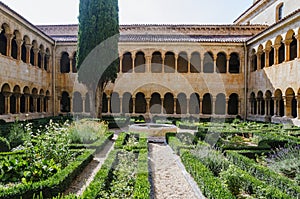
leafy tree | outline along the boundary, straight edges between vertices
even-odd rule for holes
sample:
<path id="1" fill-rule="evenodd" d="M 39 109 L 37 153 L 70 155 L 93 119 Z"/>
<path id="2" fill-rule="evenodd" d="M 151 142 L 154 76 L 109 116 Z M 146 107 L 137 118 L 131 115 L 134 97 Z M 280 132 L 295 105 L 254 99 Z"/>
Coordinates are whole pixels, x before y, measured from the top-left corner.
<path id="1" fill-rule="evenodd" d="M 118 0 L 80 0 L 79 11 L 79 21 L 78 44 L 77 62 L 78 74 L 78 80 L 87 86 L 89 94 L 91 116 L 101 118 L 102 114 L 102 99 L 103 93 L 109 82 L 114 82 L 117 77 L 117 70 L 119 62 L 118 55 L 119 26 L 118 9 Z"/>

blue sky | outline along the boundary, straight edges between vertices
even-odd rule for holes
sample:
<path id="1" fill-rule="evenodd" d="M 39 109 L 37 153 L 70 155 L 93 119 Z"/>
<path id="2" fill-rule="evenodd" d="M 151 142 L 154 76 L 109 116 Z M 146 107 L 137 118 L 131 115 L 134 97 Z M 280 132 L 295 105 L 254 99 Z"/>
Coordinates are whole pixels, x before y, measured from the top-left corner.
<path id="1" fill-rule="evenodd" d="M 174 0 L 119 0 L 119 8 L 120 24 L 230 24 L 253 3 L 253 0 Z M 14 10 L 20 14 L 32 23 L 37 25 L 44 24 L 72 24 L 77 23 L 79 0 L 4 0 L 0 0 Z"/>

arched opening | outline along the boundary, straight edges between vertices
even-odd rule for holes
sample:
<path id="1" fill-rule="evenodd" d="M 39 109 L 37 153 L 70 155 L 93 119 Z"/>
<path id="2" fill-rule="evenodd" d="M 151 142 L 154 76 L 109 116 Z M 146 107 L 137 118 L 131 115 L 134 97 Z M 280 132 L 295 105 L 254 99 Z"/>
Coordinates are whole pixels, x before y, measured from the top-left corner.
<path id="1" fill-rule="evenodd" d="M 145 65 L 146 64 L 145 55 L 143 52 L 140 51 L 136 53 L 135 62 L 135 67 L 134 69 L 136 73 L 145 73 L 146 70 L 144 69 L 146 68 Z"/>
<path id="2" fill-rule="evenodd" d="M 261 69 L 263 69 L 265 66 L 265 52 L 262 52 L 260 56 L 261 65 Z"/>
<path id="3" fill-rule="evenodd" d="M 40 95 L 37 99 L 37 112 L 40 113 L 41 111 L 41 99 Z"/>
<path id="4" fill-rule="evenodd" d="M 295 93 L 293 89 L 292 88 L 288 88 L 286 91 L 285 96 L 286 94 L 286 108 L 285 106 L 286 115 L 287 117 L 291 117 L 296 118 L 297 116 L 297 101 L 295 97 Z"/>
<path id="5" fill-rule="evenodd" d="M 35 59 L 35 55 L 34 51 L 36 50 L 34 50 L 36 47 L 36 41 L 33 41 L 32 44 L 32 46 L 30 50 L 30 63 L 33 67 L 35 65 L 34 61 Z"/>
<path id="6" fill-rule="evenodd" d="M 187 112 L 187 102 L 186 95 L 184 93 L 180 93 L 179 95 L 178 93 L 176 104 L 176 113 L 179 114 L 186 114 Z"/>
<path id="7" fill-rule="evenodd" d="M 211 52 L 207 52 L 204 54 L 203 65 L 203 72 L 206 73 L 213 73 L 214 71 L 214 65 L 213 54 Z"/>
<path id="8" fill-rule="evenodd" d="M 276 109 L 275 115 L 277 116 L 281 116 L 282 118 L 285 114 L 284 105 L 284 101 L 283 99 L 281 90 L 276 90 L 274 94 L 275 98 L 275 111 Z"/>
<path id="9" fill-rule="evenodd" d="M 202 113 L 205 114 L 212 114 L 212 98 L 211 94 L 208 93 L 203 96 L 202 107 Z"/>
<path id="10" fill-rule="evenodd" d="M 186 52 L 180 52 L 178 56 L 178 60 L 177 63 L 178 61 L 177 65 L 178 65 L 177 71 L 180 73 L 187 73 L 188 71 L 188 56 Z"/>
<path id="11" fill-rule="evenodd" d="M 17 59 L 18 46 L 16 41 L 17 37 L 16 38 L 16 34 L 15 32 L 13 38 L 11 42 L 12 42 L 11 45 L 11 54 L 12 58 Z"/>
<path id="12" fill-rule="evenodd" d="M 282 42 L 281 40 L 280 42 L 280 46 L 278 50 L 278 62 L 279 64 L 284 62 L 285 60 L 285 46 Z"/>
<path id="13" fill-rule="evenodd" d="M 62 91 L 60 106 L 61 104 L 61 112 L 66 113 L 70 112 L 71 109 L 70 104 L 70 100 L 69 93 L 65 91 L 63 93 Z"/>
<path id="14" fill-rule="evenodd" d="M 293 59 L 297 58 L 297 39 L 295 38 L 295 34 L 293 34 L 292 38 L 292 42 L 290 44 L 290 59 L 288 60 L 295 60 Z"/>
<path id="15" fill-rule="evenodd" d="M 136 94 L 135 110 L 136 113 L 146 113 L 146 109 L 147 103 L 145 97 L 146 96 L 142 93 L 140 92 Z"/>
<path id="16" fill-rule="evenodd" d="M 275 65 L 274 64 L 274 49 L 272 46 L 271 49 L 269 53 L 269 66 Z"/>
<path id="17" fill-rule="evenodd" d="M 78 113 L 84 112 L 83 111 L 83 102 L 82 98 L 81 93 L 77 92 L 74 93 L 73 102 L 73 112 Z"/>
<path id="18" fill-rule="evenodd" d="M 224 94 L 222 93 L 221 93 L 216 96 L 215 107 L 215 114 L 221 115 L 225 115 L 226 111 L 226 98 Z"/>
<path id="19" fill-rule="evenodd" d="M 256 50 L 252 50 L 251 63 L 251 72 L 253 72 L 257 70 L 257 55 L 255 51 Z"/>
<path id="20" fill-rule="evenodd" d="M 250 95 L 250 114 L 255 115 L 257 114 L 257 104 L 255 96 L 255 94 L 253 91 Z"/>
<path id="21" fill-rule="evenodd" d="M 239 98 L 238 94 L 234 93 L 229 96 L 228 105 L 228 114 L 231 115 L 238 115 L 239 107 Z"/>
<path id="22" fill-rule="evenodd" d="M 199 114 L 200 112 L 200 99 L 198 94 L 197 93 L 193 93 L 192 95 L 191 93 L 189 104 L 189 110 L 190 114 Z"/>
<path id="23" fill-rule="evenodd" d="M 5 37 L 6 31 L 4 25 L 2 25 L 1 28 L 2 30 L 0 34 L 0 53 L 5 56 L 7 55 L 7 40 L 6 35 Z"/>
<path id="24" fill-rule="evenodd" d="M 61 73 L 69 73 L 70 71 L 70 63 L 69 54 L 67 52 L 63 52 L 60 60 L 60 69 Z"/>
<path id="25" fill-rule="evenodd" d="M 44 53 L 44 49 L 43 45 L 41 45 L 38 52 L 38 63 L 37 63 L 39 68 L 42 68 L 42 53 Z"/>
<path id="26" fill-rule="evenodd" d="M 50 52 L 48 48 L 46 49 L 46 53 L 44 57 L 44 70 L 48 71 L 49 63 Z"/>
<path id="27" fill-rule="evenodd" d="M 258 114 L 261 115 L 265 115 L 265 102 L 262 91 L 259 91 L 257 95 L 258 107 Z"/>
<path id="28" fill-rule="evenodd" d="M 133 68 L 132 63 L 133 65 L 132 54 L 129 52 L 127 52 L 123 54 L 122 63 L 122 72 L 125 73 L 132 73 Z"/>
<path id="29" fill-rule="evenodd" d="M 105 93 L 103 93 L 102 98 L 102 113 L 108 113 L 108 103 L 111 103 L 108 101 L 107 94 Z M 90 113 L 90 107 L 88 109 L 86 109 L 88 113 L 89 111 Z M 87 99 L 91 99 L 89 97 L 89 94 Z M 89 101 L 88 104 L 90 106 L 90 103 Z"/>
<path id="30" fill-rule="evenodd" d="M 26 41 L 24 36 L 24 41 L 21 47 L 21 59 L 25 64 L 26 62 L 26 53 L 27 55 L 26 42 L 25 44 Z"/>
<path id="31" fill-rule="evenodd" d="M 78 59 L 76 59 L 77 55 L 75 51 L 72 58 L 72 71 L 73 73 L 77 73 L 77 69 L 76 64 L 77 64 L 76 60 Z"/>
<path id="32" fill-rule="evenodd" d="M 12 114 L 16 114 L 16 97 L 13 93 L 10 97 L 10 113 Z"/>
<path id="33" fill-rule="evenodd" d="M 118 93 L 114 92 L 113 92 L 111 96 L 111 103 L 110 101 L 111 105 L 111 113 L 120 113 L 120 98 Z"/>
<path id="34" fill-rule="evenodd" d="M 196 52 L 193 52 L 191 56 L 190 67 L 190 72 L 193 73 L 200 73 L 201 71 L 201 60 L 200 53 Z"/>
<path id="35" fill-rule="evenodd" d="M 21 113 L 25 113 L 25 107 L 26 103 L 25 100 L 25 96 L 23 93 L 20 98 L 20 111 Z"/>
<path id="36" fill-rule="evenodd" d="M 154 73 L 161 73 L 162 71 L 162 57 L 160 52 L 157 51 L 152 54 L 151 63 L 151 72 Z"/>
<path id="37" fill-rule="evenodd" d="M 284 5 L 282 1 L 281 3 L 276 6 L 276 22 L 282 19 L 283 17 L 283 5 Z"/>
<path id="38" fill-rule="evenodd" d="M 166 93 L 164 96 L 163 106 L 164 108 L 164 113 L 167 114 L 173 114 L 174 112 L 174 99 L 173 94 L 169 93 Z"/>
<path id="39" fill-rule="evenodd" d="M 161 97 L 159 93 L 154 93 L 151 95 L 150 106 L 150 113 L 155 114 L 161 114 L 162 106 Z"/>
<path id="40" fill-rule="evenodd" d="M 237 53 L 232 53 L 230 54 L 229 67 L 229 73 L 239 73 L 240 71 L 240 61 L 239 54 Z"/>
<path id="41" fill-rule="evenodd" d="M 165 55 L 164 70 L 165 73 L 174 73 L 175 71 L 175 56 L 173 52 L 167 52 Z"/>
<path id="42" fill-rule="evenodd" d="M 123 94 L 122 105 L 122 113 L 132 113 L 133 111 L 133 104 L 132 95 L 129 93 L 127 92 Z"/>
<path id="43" fill-rule="evenodd" d="M 216 65 L 217 69 L 217 73 L 226 73 L 227 67 L 226 68 L 227 61 L 225 53 L 218 53 L 217 56 L 216 64 L 217 66 Z"/>
<path id="44" fill-rule="evenodd" d="M 90 100 L 89 93 L 86 93 L 85 98 L 85 112 L 88 113 L 90 112 Z M 103 108 L 105 105 L 102 100 L 102 111 L 103 113 Z M 103 95 L 104 98 L 104 94 L 106 99 L 106 95 L 104 92 Z M 106 102 L 106 106 L 107 108 L 107 104 Z"/>

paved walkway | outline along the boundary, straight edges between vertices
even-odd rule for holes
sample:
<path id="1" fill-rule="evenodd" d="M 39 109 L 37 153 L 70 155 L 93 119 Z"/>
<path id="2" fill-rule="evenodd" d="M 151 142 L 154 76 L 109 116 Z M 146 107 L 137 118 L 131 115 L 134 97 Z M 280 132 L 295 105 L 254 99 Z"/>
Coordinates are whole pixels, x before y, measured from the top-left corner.
<path id="1" fill-rule="evenodd" d="M 151 162 L 151 166 L 152 185 L 153 185 L 152 189 L 151 198 L 160 199 L 190 199 L 205 198 L 190 175 L 186 171 L 179 158 L 168 145 L 163 144 L 149 143 L 150 156 Z"/>

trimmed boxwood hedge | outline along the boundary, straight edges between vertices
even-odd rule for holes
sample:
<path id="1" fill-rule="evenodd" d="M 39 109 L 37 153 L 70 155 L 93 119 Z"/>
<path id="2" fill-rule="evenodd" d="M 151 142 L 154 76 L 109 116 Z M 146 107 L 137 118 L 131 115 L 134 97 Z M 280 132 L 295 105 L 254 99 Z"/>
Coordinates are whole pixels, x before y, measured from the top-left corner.
<path id="1" fill-rule="evenodd" d="M 32 199 L 34 195 L 37 196 L 42 194 L 44 198 L 51 198 L 58 195 L 60 193 L 64 192 L 69 186 L 73 180 L 87 165 L 93 158 L 93 155 L 96 151 L 91 149 L 89 150 L 85 150 L 83 154 L 79 156 L 71 163 L 65 168 L 46 180 L 38 182 L 26 184 L 19 184 L 15 186 L 7 188 L 0 188 L 0 199 Z"/>

